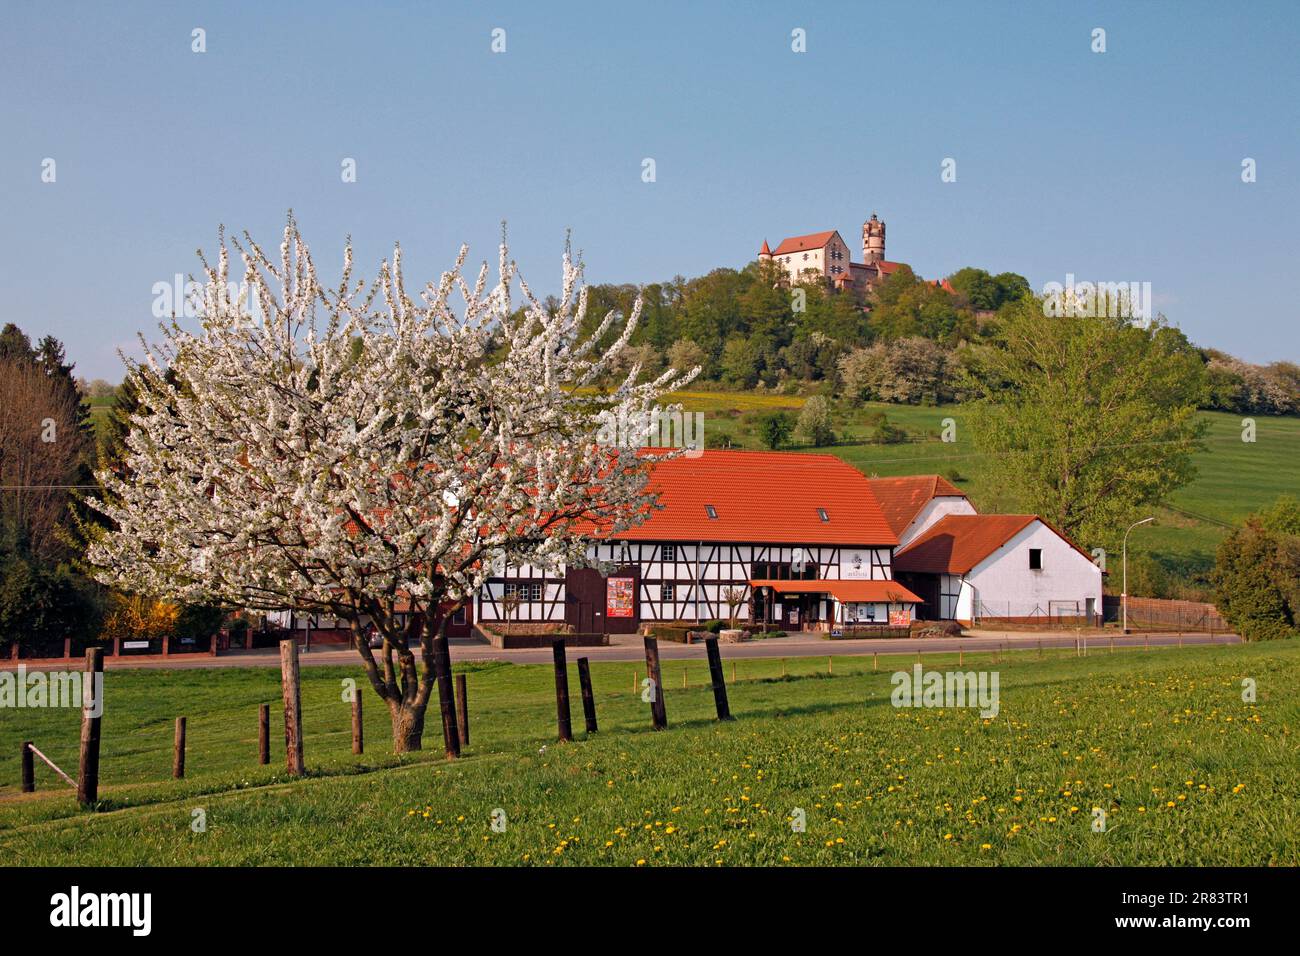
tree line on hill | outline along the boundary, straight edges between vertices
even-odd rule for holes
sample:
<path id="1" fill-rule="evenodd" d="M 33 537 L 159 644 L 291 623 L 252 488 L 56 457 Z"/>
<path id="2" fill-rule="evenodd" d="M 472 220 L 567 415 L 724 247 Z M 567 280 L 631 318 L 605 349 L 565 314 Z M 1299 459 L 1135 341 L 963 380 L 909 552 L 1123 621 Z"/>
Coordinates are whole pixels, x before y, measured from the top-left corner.
<path id="1" fill-rule="evenodd" d="M 55 647 L 66 637 L 89 641 L 105 636 L 144 638 L 209 636 L 219 625 L 223 614 L 214 608 L 174 605 L 107 589 L 92 580 L 81 567 L 84 523 L 94 518 L 79 502 L 95 486 L 94 467 L 120 459 L 128 423 L 130 398 L 122 389 L 100 390 L 101 399 L 113 395 L 116 403 L 98 441 L 84 384 L 76 379 L 62 343 L 49 334 L 36 342 L 11 322 L 0 329 L 0 654 L 6 654 L 15 640 L 25 647 Z"/>
<path id="2" fill-rule="evenodd" d="M 623 371 L 639 363 L 647 375 L 664 369 L 702 367 L 702 379 L 736 389 L 770 389 L 792 394 L 814 391 L 854 403 L 876 401 L 905 404 L 942 404 L 976 395 L 965 375 L 972 357 L 971 346 L 997 342 L 1004 311 L 1033 292 L 1024 276 L 965 267 L 947 278 L 953 294 L 901 264 L 862 301 L 851 291 L 833 290 L 817 277 L 790 289 L 778 265 L 755 260 L 742 269 L 720 268 L 690 280 L 682 277 L 646 286 L 600 284 L 589 287 L 591 328 L 610 310 L 627 314 L 639 292 L 643 298 L 642 320 L 622 358 Z M 1206 373 L 1198 407 L 1244 414 L 1300 414 L 1300 365 L 1285 361 L 1256 366 L 1214 349 L 1197 349 Z"/>

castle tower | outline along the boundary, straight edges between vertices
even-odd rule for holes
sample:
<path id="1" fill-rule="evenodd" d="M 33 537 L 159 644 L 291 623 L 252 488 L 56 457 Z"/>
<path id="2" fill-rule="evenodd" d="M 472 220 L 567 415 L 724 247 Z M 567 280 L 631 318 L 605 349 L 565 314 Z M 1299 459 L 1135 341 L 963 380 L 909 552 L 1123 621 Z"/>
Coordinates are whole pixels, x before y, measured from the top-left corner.
<path id="1" fill-rule="evenodd" d="M 764 238 L 762 246 L 759 252 L 759 259 L 762 261 L 770 261 L 773 257 L 767 242 Z"/>
<path id="2" fill-rule="evenodd" d="M 877 214 L 873 212 L 871 219 L 863 223 L 863 258 L 865 264 L 873 264 L 885 260 L 885 223 L 877 218 Z"/>

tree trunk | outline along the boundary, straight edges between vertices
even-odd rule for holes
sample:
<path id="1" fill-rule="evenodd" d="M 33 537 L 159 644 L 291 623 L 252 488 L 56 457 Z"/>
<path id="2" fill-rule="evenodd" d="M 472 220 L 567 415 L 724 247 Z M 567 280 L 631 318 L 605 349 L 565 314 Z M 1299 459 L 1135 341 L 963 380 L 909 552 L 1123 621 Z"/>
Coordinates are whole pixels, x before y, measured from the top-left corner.
<path id="1" fill-rule="evenodd" d="M 421 750 L 426 708 L 403 704 L 399 702 L 389 702 L 392 724 L 394 753 L 402 753 Z"/>

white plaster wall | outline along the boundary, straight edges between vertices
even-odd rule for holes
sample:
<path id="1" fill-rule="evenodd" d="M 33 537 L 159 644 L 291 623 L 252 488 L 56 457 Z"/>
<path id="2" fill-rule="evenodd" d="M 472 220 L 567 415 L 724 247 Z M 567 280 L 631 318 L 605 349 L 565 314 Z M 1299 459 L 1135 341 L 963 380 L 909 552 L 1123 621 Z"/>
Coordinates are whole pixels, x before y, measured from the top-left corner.
<path id="1" fill-rule="evenodd" d="M 1102 605 L 1102 574 L 1098 567 L 1040 521 L 1034 521 L 965 576 L 965 582 L 973 587 L 979 604 L 961 608 L 958 617 L 971 621 L 970 610 L 982 616 L 1026 616 L 1036 613 L 1048 614 L 1051 601 L 1078 601 L 1080 614 L 1084 613 L 1087 598 L 1094 598 L 1096 612 L 1100 612 Z M 1042 549 L 1042 571 L 1029 570 L 1029 551 L 1032 547 Z"/>

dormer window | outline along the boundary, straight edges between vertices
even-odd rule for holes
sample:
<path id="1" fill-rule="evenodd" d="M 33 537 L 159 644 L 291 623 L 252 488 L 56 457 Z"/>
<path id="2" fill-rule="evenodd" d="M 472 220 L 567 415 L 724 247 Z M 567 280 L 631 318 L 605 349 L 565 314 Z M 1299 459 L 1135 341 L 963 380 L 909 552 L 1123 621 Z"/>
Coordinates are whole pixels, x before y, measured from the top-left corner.
<path id="1" fill-rule="evenodd" d="M 715 520 L 719 517 L 714 506 L 710 504 L 706 504 L 705 506 L 707 517 L 711 520 Z"/>
<path id="2" fill-rule="evenodd" d="M 829 515 L 826 509 L 818 507 L 817 511 L 819 517 L 822 522 L 829 522 Z"/>

